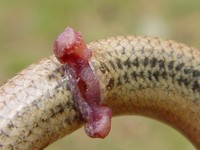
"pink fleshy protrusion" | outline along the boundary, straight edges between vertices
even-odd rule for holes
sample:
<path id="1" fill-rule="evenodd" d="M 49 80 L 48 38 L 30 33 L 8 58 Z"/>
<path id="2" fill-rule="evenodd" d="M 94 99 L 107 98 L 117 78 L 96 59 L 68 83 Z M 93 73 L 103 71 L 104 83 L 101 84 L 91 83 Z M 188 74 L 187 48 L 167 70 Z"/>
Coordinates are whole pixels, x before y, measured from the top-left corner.
<path id="1" fill-rule="evenodd" d="M 67 27 L 57 38 L 54 43 L 54 53 L 59 62 L 63 64 L 69 63 L 73 63 L 81 57 L 82 57 L 83 60 L 85 56 L 86 59 L 89 59 L 91 56 L 91 52 L 88 50 L 86 45 L 80 33 L 75 31 L 71 28 Z"/>
<path id="2" fill-rule="evenodd" d="M 111 128 L 111 124 L 112 110 L 109 108 L 105 106 L 100 106 L 97 108 L 95 108 L 92 115 L 93 115 L 86 124 L 84 129 L 87 135 L 93 138 L 105 138 L 109 133 Z"/>
<path id="3" fill-rule="evenodd" d="M 77 40 L 81 40 L 82 39 L 76 37 L 80 36 L 80 34 L 75 32 L 74 30 L 68 27 L 57 37 L 57 38 L 54 44 L 54 52 L 57 58 L 63 57 L 64 55 L 68 54 L 73 53 L 72 48 L 76 45 L 77 41 Z"/>
<path id="4" fill-rule="evenodd" d="M 74 98 L 76 107 L 82 115 L 83 119 L 86 121 L 85 130 L 86 134 L 91 137 L 96 138 L 105 138 L 108 134 L 110 130 L 111 126 L 111 122 L 112 110 L 109 108 L 100 104 L 100 85 L 98 79 L 95 74 L 89 63 L 89 59 L 92 57 L 92 52 L 87 47 L 80 33 L 75 31 L 71 28 L 67 27 L 64 32 L 59 35 L 54 44 L 54 51 L 55 55 L 60 63 L 64 64 L 63 68 L 65 69 L 64 71 L 65 75 L 69 77 L 68 83 Z"/>

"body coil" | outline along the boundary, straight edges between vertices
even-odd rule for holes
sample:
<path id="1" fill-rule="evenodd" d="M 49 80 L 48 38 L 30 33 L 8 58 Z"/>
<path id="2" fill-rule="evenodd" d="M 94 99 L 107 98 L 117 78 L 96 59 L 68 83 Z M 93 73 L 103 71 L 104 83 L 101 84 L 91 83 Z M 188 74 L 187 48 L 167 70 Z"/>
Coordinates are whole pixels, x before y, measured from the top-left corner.
<path id="1" fill-rule="evenodd" d="M 200 52 L 194 48 L 169 40 L 162 40 L 158 38 L 134 36 L 116 36 L 118 37 L 109 38 L 90 43 L 88 47 L 94 52 L 90 62 L 99 80 L 101 88 L 101 102 L 112 108 L 113 115 L 134 114 L 152 117 L 165 122 L 180 130 L 197 148 L 200 148 L 200 56 Z M 0 88 L 0 149 L 11 149 L 15 150 L 30 149 L 41 149 L 60 138 L 71 133 L 83 125 L 83 122 L 80 115 L 75 108 L 70 89 L 67 85 L 68 77 L 64 75 L 62 66 L 53 55 L 30 66 L 5 83 Z"/>

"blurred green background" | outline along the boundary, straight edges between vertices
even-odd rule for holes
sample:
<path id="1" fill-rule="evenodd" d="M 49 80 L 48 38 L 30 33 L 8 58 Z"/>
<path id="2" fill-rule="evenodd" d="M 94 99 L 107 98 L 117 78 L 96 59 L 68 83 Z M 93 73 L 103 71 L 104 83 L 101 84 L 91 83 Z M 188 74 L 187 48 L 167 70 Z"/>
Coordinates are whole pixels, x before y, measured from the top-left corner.
<path id="1" fill-rule="evenodd" d="M 0 0 L 0 66 L 0 82 L 2 83 L 7 79 L 11 77 L 16 73 L 35 61 L 52 54 L 52 45 L 55 38 L 66 26 L 70 26 L 82 32 L 87 42 L 93 41 L 102 38 L 117 35 L 131 34 L 138 35 L 145 35 L 158 36 L 162 38 L 168 38 L 183 42 L 194 47 L 200 48 L 200 0 L 156 0 L 152 1 L 142 0 L 98 0 L 35 0 L 31 1 L 23 0 Z M 86 136 L 82 128 L 71 135 L 49 146 L 46 150 L 77 150 L 81 149 L 94 150 L 128 150 L 132 149 L 165 150 L 192 150 L 195 148 L 183 136 L 173 129 L 159 122 L 141 117 L 132 116 L 118 117 L 113 119 L 112 129 L 110 134 L 105 140 L 91 139 Z"/>

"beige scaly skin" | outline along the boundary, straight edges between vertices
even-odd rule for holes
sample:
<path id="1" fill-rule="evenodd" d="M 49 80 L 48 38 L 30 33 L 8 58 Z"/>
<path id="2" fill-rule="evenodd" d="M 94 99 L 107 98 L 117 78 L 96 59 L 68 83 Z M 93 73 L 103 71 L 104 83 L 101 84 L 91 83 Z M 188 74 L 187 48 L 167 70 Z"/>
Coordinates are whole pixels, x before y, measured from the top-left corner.
<path id="1" fill-rule="evenodd" d="M 147 116 L 161 120 L 173 126 L 183 133 L 198 148 L 200 148 L 200 53 L 196 49 L 188 47 L 186 45 L 172 41 L 166 41 L 156 38 L 146 37 L 121 36 L 97 41 L 88 45 L 93 52 L 91 63 L 97 76 L 99 77 L 102 93 L 102 102 L 112 108 L 114 115 L 131 114 L 137 114 Z M 3 85 L 0 89 L 0 149 L 22 150 L 25 149 L 42 149 L 51 143 L 62 137 L 71 133 L 83 125 L 83 122 L 79 114 L 75 109 L 71 93 L 67 84 L 68 77 L 64 76 L 62 66 L 58 62 L 54 56 L 50 57 L 32 65 L 18 74 Z"/>

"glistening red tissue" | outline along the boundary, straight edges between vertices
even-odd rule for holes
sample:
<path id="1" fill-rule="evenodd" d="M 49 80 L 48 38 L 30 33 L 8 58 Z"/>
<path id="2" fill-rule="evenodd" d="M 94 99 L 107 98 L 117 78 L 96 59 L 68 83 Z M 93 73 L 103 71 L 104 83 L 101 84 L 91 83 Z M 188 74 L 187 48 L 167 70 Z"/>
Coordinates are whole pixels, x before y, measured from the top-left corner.
<path id="1" fill-rule="evenodd" d="M 54 52 L 56 57 L 60 63 L 62 63 L 65 70 L 65 74 L 69 77 L 69 85 L 74 98 L 76 107 L 82 115 L 83 119 L 86 121 L 85 130 L 86 134 L 91 137 L 96 138 L 105 138 L 108 134 L 111 128 L 111 124 L 112 110 L 106 106 L 100 105 L 100 85 L 98 80 L 93 70 L 90 65 L 89 61 L 92 56 L 92 53 L 90 49 L 88 49 L 80 33 L 75 31 L 71 28 L 67 27 L 57 38 L 54 44 Z"/>

